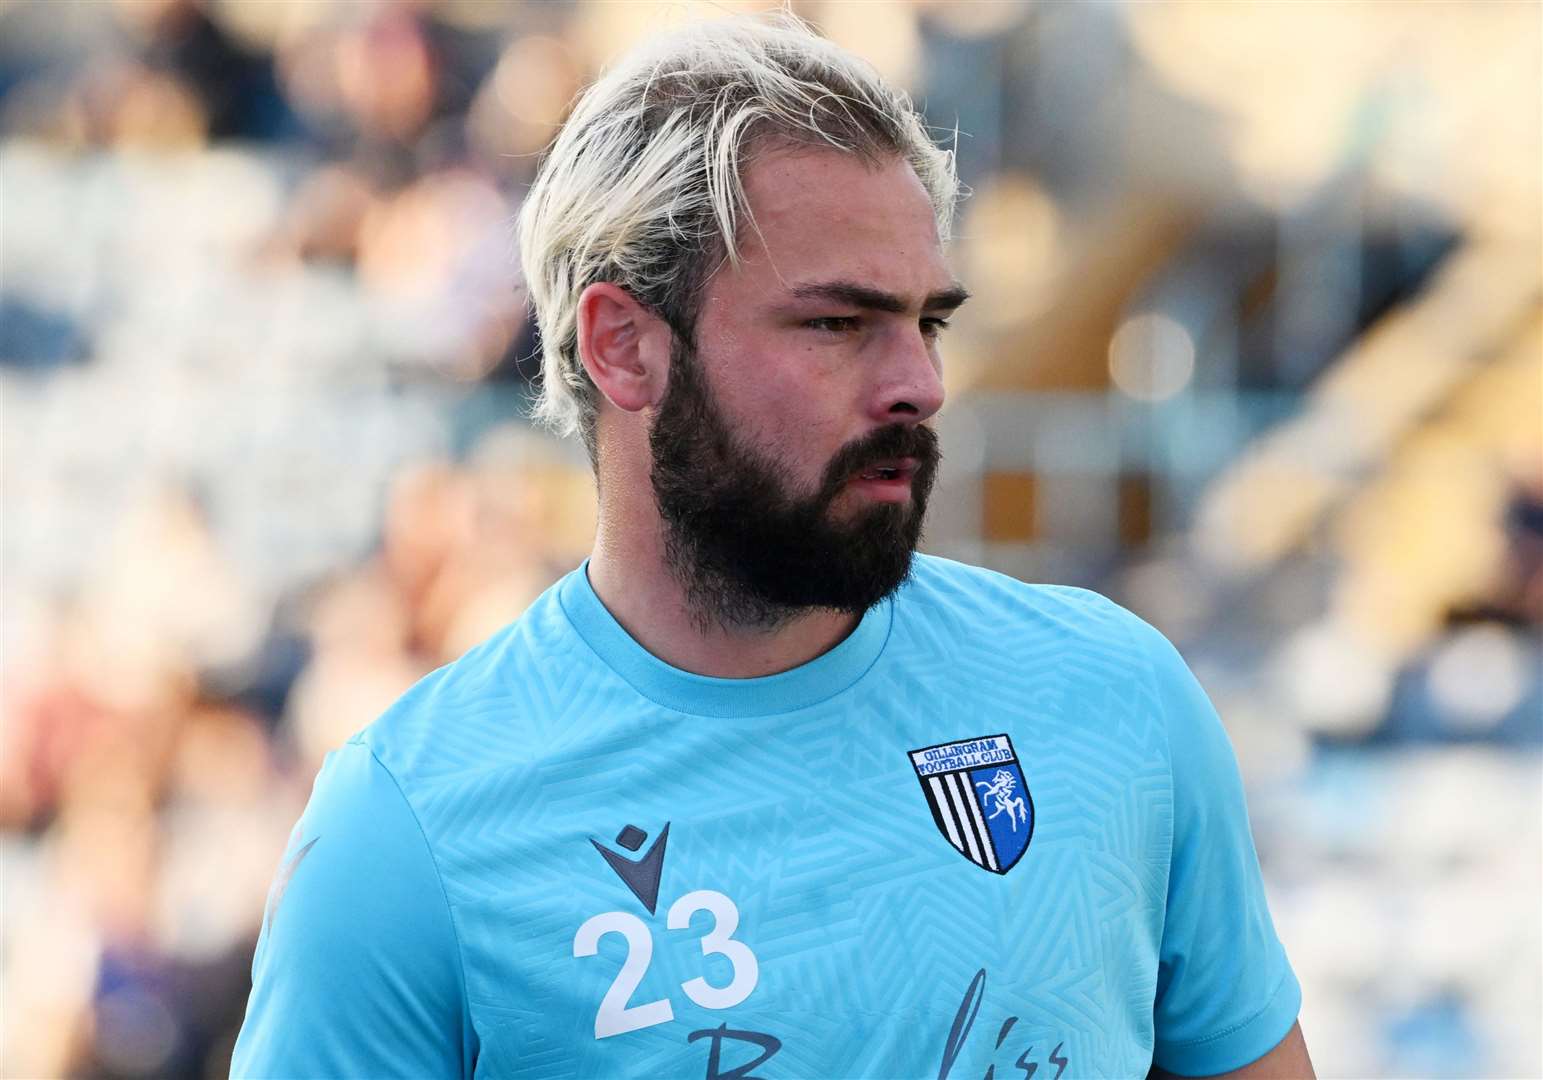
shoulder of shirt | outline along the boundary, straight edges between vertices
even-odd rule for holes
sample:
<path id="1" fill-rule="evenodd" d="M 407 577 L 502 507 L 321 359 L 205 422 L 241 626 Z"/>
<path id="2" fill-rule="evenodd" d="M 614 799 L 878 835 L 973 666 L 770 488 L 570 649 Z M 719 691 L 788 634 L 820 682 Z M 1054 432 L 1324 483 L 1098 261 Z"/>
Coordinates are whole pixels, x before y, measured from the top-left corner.
<path id="1" fill-rule="evenodd" d="M 1081 675 L 1107 685 L 1136 681 L 1148 692 L 1158 691 L 1176 677 L 1193 680 L 1171 643 L 1144 619 L 1099 593 L 1080 587 L 1023 582 L 1006 574 L 933 556 L 916 556 L 910 581 L 897 599 L 896 627 L 909 626 L 932 645 L 951 640 L 986 646 L 1006 664 L 1020 663 L 1037 669 L 1048 647 L 1064 660 L 1076 657 Z"/>
<path id="2" fill-rule="evenodd" d="M 425 769 L 439 775 L 489 766 L 517 764 L 522 740 L 516 736 L 521 725 L 547 700 L 560 695 L 564 673 L 578 666 L 569 654 L 581 644 L 567 623 L 554 585 L 533 602 L 525 613 L 455 660 L 423 676 L 357 736 L 404 788 Z"/>
<path id="3" fill-rule="evenodd" d="M 1096 591 L 1069 586 L 1027 583 L 998 572 L 937 557 L 917 555 L 911 579 L 897 599 L 896 626 L 905 628 L 913 647 L 929 651 L 985 649 L 1002 672 L 1045 672 L 1047 653 L 1057 677 L 1083 682 L 1082 693 L 1100 693 L 1100 688 L 1123 687 L 1143 701 L 1167 734 L 1212 739 L 1221 728 L 1201 689 L 1171 641 L 1142 618 Z M 956 668 L 970 659 L 962 654 L 953 661 Z"/>
<path id="4" fill-rule="evenodd" d="M 1155 632 L 1136 615 L 1101 594 L 1088 589 L 1070 586 L 1026 582 L 996 571 L 936 556 L 918 554 L 913 561 L 912 577 L 898 599 L 901 605 L 957 609 L 979 615 L 990 614 L 1048 624 L 1063 632 L 1100 638 L 1113 634 L 1119 637 Z"/>

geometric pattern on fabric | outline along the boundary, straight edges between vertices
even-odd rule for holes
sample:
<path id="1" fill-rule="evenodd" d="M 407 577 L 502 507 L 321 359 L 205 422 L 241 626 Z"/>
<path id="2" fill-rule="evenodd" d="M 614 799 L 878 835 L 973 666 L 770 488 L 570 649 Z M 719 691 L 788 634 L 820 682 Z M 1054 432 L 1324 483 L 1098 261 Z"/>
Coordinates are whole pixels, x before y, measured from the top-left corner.
<path id="1" fill-rule="evenodd" d="M 325 1040 L 344 1062 L 352 1039 L 360 1062 L 426 1060 L 436 1047 L 393 1043 L 437 1026 L 357 1021 L 410 1008 L 431 1017 L 464 1016 L 465 1032 L 447 1032 L 439 1073 L 484 1077 L 706 1076 L 709 1065 L 762 1077 L 1017 1075 L 1027 1062 L 1039 1077 L 1144 1076 L 1154 1061 L 1192 1073 L 1228 1072 L 1271 1050 L 1294 1021 L 1298 990 L 1269 920 L 1227 736 L 1184 665 L 1154 630 L 1095 593 L 1024 583 L 941 559 L 917 556 L 911 579 L 829 652 L 798 669 L 761 679 L 713 680 L 669 668 L 643 651 L 599 604 L 581 566 L 538 599 L 521 619 L 416 686 L 325 766 L 292 848 L 325 834 L 288 880 L 283 910 L 259 950 L 249 1028 L 273 1034 L 237 1057 L 250 1075 L 316 1075 L 307 1048 Z M 442 925 L 455 979 L 428 987 L 385 942 L 404 927 Z M 668 846 L 641 895 L 595 851 L 668 828 Z M 291 947 L 309 912 L 342 912 L 323 949 Z M 358 901 L 308 896 L 319 881 L 354 882 Z M 372 898 L 402 894 L 429 908 L 384 911 Z M 964 743 L 976 750 L 937 754 L 926 777 L 912 755 Z M 287 986 L 326 985 L 289 1012 Z M 931 779 L 953 786 L 947 817 Z M 454 1000 L 423 1000 L 450 984 Z"/>

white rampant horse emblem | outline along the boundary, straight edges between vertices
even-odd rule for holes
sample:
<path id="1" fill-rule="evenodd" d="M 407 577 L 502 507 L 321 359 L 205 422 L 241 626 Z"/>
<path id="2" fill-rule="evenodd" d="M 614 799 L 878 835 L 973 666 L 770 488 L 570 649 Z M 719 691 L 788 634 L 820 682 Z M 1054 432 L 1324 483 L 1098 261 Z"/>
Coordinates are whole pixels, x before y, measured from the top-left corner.
<path id="1" fill-rule="evenodd" d="M 983 805 L 988 797 L 994 800 L 994 808 L 987 818 L 988 822 L 1006 811 L 1013 831 L 1016 832 L 1019 824 L 1027 822 L 1027 809 L 1023 798 L 1012 794 L 1016 781 L 1011 772 L 1005 769 L 999 769 L 995 774 L 991 783 L 977 781 L 976 786 L 983 790 L 981 797 Z"/>

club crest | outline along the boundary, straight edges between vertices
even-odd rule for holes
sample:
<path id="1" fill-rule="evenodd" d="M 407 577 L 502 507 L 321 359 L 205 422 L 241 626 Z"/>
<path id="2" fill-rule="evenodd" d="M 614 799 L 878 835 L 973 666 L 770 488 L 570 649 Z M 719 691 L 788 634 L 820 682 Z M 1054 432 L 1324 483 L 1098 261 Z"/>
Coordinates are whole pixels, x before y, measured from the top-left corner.
<path id="1" fill-rule="evenodd" d="M 1022 769 L 1007 734 L 1000 734 L 935 745 L 910 752 L 910 757 L 939 831 L 960 854 L 984 869 L 1003 875 L 1019 861 L 1030 841 L 1035 824 L 1034 807 Z"/>

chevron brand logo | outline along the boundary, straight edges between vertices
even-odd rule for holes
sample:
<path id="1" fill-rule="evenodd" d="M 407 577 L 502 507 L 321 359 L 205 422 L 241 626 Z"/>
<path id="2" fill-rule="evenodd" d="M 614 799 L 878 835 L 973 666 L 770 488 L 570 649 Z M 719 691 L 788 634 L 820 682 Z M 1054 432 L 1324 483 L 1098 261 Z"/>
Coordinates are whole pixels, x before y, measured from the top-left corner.
<path id="1" fill-rule="evenodd" d="M 1006 733 L 944 743 L 911 751 L 909 755 L 938 830 L 955 850 L 977 866 L 1002 875 L 1018 863 L 1028 846 L 1035 824 L 1034 806 L 1021 765 Z"/>
<path id="2" fill-rule="evenodd" d="M 610 867 L 644 906 L 651 916 L 655 913 L 669 826 L 668 821 L 650 849 L 641 858 L 631 859 L 591 839 L 592 844 Z M 647 833 L 630 823 L 617 835 L 616 842 L 630 851 L 637 851 L 647 838 Z"/>

